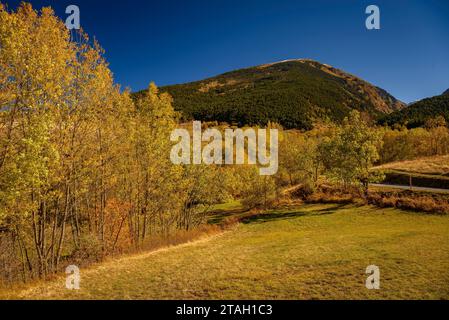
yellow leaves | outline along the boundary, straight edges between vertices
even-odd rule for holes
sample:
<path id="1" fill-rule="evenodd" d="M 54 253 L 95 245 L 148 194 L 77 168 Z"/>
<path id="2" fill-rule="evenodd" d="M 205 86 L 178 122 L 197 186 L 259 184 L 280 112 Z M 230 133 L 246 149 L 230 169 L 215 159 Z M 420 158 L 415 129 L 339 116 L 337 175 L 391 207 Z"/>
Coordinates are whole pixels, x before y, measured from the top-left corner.
<path id="1" fill-rule="evenodd" d="M 171 97 L 167 94 L 160 94 L 155 84 L 150 84 L 148 97 L 139 102 L 140 108 L 136 108 L 128 92 L 121 94 L 118 86 L 114 85 L 113 76 L 103 56 L 104 52 L 97 43 L 91 44 L 84 32 L 79 35 L 77 43 L 71 42 L 67 30 L 51 9 L 45 8 L 38 12 L 29 5 L 24 5 L 16 12 L 0 11 L 0 90 L 0 103 L 7 106 L 0 117 L 0 212 L 15 218 L 21 216 L 26 224 L 30 224 L 29 213 L 45 209 L 58 229 L 66 222 L 60 214 L 69 211 L 81 215 L 82 223 L 93 216 L 108 214 L 110 199 L 117 199 L 117 203 L 130 203 L 128 210 L 138 219 L 133 222 L 140 223 L 140 213 L 158 214 L 167 232 L 179 214 L 182 198 L 178 197 L 177 201 L 167 201 L 171 194 L 184 191 L 179 189 L 185 170 L 180 166 L 174 166 L 169 160 L 170 140 L 169 133 L 176 123 Z M 32 217 L 45 225 L 47 219 L 40 219 Z M 94 223 L 96 229 L 101 227 Z M 83 224 L 82 230 L 87 230 Z"/>
<path id="2" fill-rule="evenodd" d="M 5 67 L 0 70 L 0 79 L 8 80 L 8 86 L 11 91 L 16 90 L 15 96 L 21 100 L 33 98 L 33 102 L 38 102 L 41 106 L 48 107 L 63 94 L 61 87 L 69 85 L 71 74 L 68 67 L 74 58 L 74 53 L 67 37 L 67 30 L 50 8 L 43 8 L 40 14 L 28 4 L 22 4 L 16 12 L 0 12 L 1 25 L 0 30 L 0 65 Z"/>
<path id="3" fill-rule="evenodd" d="M 98 149 L 92 147 L 96 139 L 96 132 L 99 127 L 105 127 L 105 142 L 118 127 L 112 125 L 117 114 L 114 110 L 114 105 L 121 105 L 122 109 L 131 109 L 129 98 L 122 100 L 119 90 L 113 83 L 112 74 L 102 56 L 102 51 L 98 44 L 90 45 L 86 34 L 79 35 L 86 42 L 77 44 L 70 42 L 70 36 L 63 22 L 55 16 L 52 8 L 44 8 L 38 13 L 28 4 L 22 4 L 16 12 L 7 12 L 2 4 L 0 11 L 0 80 L 2 84 L 0 92 L 0 108 L 8 106 L 0 119 L 0 139 L 7 142 L 0 145 L 0 155 L 5 154 L 1 159 L 7 159 L 0 166 L 0 177 L 5 177 L 3 169 L 17 167 L 18 174 L 10 177 L 0 187 L 15 190 L 14 186 L 36 186 L 48 179 L 58 181 L 65 166 L 81 159 L 81 154 L 86 158 L 86 167 L 95 162 Z M 21 188 L 25 192 L 29 192 L 28 188 Z"/>
<path id="4" fill-rule="evenodd" d="M 154 82 L 151 82 L 149 86 L 148 93 L 150 98 L 156 98 L 159 92 L 158 88 L 157 87 Z"/>

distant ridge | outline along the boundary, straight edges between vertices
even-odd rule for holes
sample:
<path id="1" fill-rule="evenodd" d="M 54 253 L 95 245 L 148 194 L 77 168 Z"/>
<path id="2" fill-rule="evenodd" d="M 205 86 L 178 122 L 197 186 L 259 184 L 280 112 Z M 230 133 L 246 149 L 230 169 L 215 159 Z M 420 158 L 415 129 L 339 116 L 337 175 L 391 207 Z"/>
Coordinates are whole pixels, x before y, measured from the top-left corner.
<path id="1" fill-rule="evenodd" d="M 326 121 L 341 121 L 352 110 L 359 110 L 372 119 L 404 108 L 405 104 L 395 98 L 387 92 L 355 76 L 326 64 L 308 59 L 291 59 L 228 72 L 221 75 L 200 81 L 177 85 L 162 87 L 161 91 L 168 92 L 173 96 L 175 109 L 181 112 L 185 120 L 197 119 L 195 120 L 226 122 L 240 126 L 247 125 L 266 125 L 269 121 L 279 123 L 287 128 L 309 129 L 313 127 L 314 123 Z M 136 98 L 146 93 L 143 91 L 135 94 Z"/>
<path id="2" fill-rule="evenodd" d="M 419 127 L 424 126 L 428 120 L 439 116 L 443 116 L 448 124 L 449 122 L 449 90 L 441 95 L 424 99 L 414 103 L 406 108 L 383 117 L 379 120 L 379 124 L 392 126 L 395 125 L 404 125 L 410 128 Z"/>

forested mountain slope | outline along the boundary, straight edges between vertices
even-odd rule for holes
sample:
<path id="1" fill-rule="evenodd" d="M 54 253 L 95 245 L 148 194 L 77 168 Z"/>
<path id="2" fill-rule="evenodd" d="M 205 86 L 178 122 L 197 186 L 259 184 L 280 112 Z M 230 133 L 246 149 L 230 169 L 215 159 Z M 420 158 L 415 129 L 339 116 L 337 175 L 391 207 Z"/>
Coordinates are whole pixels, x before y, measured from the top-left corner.
<path id="1" fill-rule="evenodd" d="M 433 119 L 441 116 L 445 118 L 446 122 L 449 122 L 449 91 L 447 91 L 442 95 L 424 99 L 415 103 L 404 109 L 382 117 L 379 121 L 380 124 L 386 124 L 392 126 L 396 124 L 401 125 L 405 125 L 410 128 L 424 126 L 429 119 Z"/>
<path id="2" fill-rule="evenodd" d="M 374 118 L 402 109 L 405 105 L 383 90 L 361 79 L 333 67 L 310 60 L 289 60 L 280 62 L 233 71 L 211 78 L 191 83 L 162 87 L 161 91 L 169 92 L 173 96 L 175 109 L 182 112 L 184 120 L 190 120 L 215 121 L 233 123 L 239 125 L 263 125 L 270 121 L 279 123 L 288 128 L 310 129 L 315 122 L 326 121 L 340 121 L 354 109 L 364 112 L 368 116 Z M 145 91 L 134 94 L 134 98 L 141 96 Z"/>

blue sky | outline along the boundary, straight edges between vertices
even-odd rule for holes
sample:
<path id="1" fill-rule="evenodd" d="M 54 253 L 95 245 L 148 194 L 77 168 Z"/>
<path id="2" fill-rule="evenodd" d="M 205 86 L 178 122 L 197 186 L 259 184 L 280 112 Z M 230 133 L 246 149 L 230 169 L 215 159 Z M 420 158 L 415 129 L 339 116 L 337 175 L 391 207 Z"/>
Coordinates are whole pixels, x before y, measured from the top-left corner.
<path id="1" fill-rule="evenodd" d="M 341 68 L 385 89 L 401 100 L 409 102 L 440 94 L 449 87 L 449 0 L 369 0 L 326 0 L 301 1 L 297 0 L 189 0 L 182 1 L 168 0 L 160 1 L 138 0 L 119 1 L 93 0 L 30 1 L 36 8 L 51 5 L 57 14 L 65 19 L 65 6 L 72 4 L 78 5 L 81 11 L 81 25 L 91 36 L 95 36 L 106 51 L 107 59 L 118 83 L 135 91 L 146 87 L 152 80 L 159 86 L 198 80 L 239 68 L 293 58 L 309 58 Z M 365 8 L 371 4 L 379 5 L 381 12 L 381 30 L 368 31 L 365 27 Z M 19 1 L 0 0 L 14 9 Z"/>

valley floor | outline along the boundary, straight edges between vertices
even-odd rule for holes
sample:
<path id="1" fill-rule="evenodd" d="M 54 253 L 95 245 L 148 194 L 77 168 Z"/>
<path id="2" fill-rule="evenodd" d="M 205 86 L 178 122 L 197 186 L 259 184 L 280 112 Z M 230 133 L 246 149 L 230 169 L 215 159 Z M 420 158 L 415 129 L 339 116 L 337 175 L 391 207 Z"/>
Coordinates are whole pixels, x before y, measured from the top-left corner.
<path id="1" fill-rule="evenodd" d="M 449 216 L 437 216 L 405 212 L 395 209 L 379 209 L 374 207 L 347 205 L 305 205 L 300 207 L 273 211 L 254 217 L 230 231 L 218 236 L 192 243 L 145 254 L 113 260 L 81 271 L 81 289 L 75 292 L 65 289 L 65 278 L 61 277 L 50 282 L 36 284 L 26 290 L 0 293 L 0 298 L 19 299 L 404 299 L 449 299 Z M 381 279 L 381 290 L 368 290 L 365 286 L 366 276 L 365 271 L 370 264 L 380 267 Z"/>

